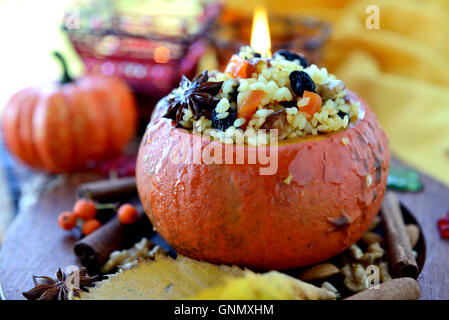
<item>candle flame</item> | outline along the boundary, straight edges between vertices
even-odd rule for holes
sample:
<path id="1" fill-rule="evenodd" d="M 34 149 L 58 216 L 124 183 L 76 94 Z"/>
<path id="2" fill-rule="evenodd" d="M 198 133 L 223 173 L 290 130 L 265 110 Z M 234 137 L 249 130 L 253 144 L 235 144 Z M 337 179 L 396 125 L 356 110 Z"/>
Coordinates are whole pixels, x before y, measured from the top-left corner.
<path id="1" fill-rule="evenodd" d="M 251 39 L 251 46 L 257 53 L 265 54 L 269 57 L 271 57 L 271 46 L 270 33 L 267 13 L 266 8 L 262 6 L 257 6 L 254 11 L 252 28 Z"/>

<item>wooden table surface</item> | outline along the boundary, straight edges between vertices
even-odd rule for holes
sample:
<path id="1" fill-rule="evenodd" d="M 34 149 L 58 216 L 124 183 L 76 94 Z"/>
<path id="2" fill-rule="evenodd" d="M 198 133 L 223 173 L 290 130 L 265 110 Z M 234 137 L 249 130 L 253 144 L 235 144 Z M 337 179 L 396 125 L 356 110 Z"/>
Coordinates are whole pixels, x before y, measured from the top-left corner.
<path id="1" fill-rule="evenodd" d="M 70 265 L 80 265 L 72 251 L 72 246 L 77 240 L 79 235 L 61 230 L 56 223 L 59 212 L 72 208 L 74 202 L 76 186 L 81 183 L 98 179 L 98 176 L 90 174 L 78 174 L 66 177 L 65 183 L 44 192 L 36 204 L 20 213 L 9 228 L 0 252 L 0 282 L 6 299 L 24 299 L 21 293 L 33 287 L 32 275 L 53 275 L 60 266 L 63 270 Z M 437 219 L 445 215 L 449 208 L 449 189 L 440 183 L 424 175 L 422 177 L 425 187 L 424 191 L 417 193 L 397 193 L 401 201 L 413 215 L 421 227 L 425 239 L 426 259 L 423 269 L 418 279 L 422 292 L 421 299 L 449 299 L 449 240 L 440 239 L 436 224 Z"/>

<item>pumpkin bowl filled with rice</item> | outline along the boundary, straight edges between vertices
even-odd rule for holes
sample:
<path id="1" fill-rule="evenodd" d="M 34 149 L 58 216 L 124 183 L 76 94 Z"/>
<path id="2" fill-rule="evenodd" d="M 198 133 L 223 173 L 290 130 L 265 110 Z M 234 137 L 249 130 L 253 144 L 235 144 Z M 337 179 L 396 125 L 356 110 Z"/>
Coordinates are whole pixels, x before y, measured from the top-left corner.
<path id="1" fill-rule="evenodd" d="M 337 255 L 360 239 L 379 210 L 385 192 L 390 158 L 388 141 L 375 115 L 363 100 L 346 88 L 343 82 L 316 65 L 310 65 L 303 56 L 289 51 L 278 51 L 271 59 L 256 53 L 248 46 L 231 58 L 225 72 L 203 72 L 192 80 L 184 78 L 178 87 L 158 104 L 140 145 L 136 175 L 138 191 L 143 205 L 156 230 L 178 252 L 193 258 L 215 263 L 234 264 L 261 269 L 287 269 L 316 263 Z"/>

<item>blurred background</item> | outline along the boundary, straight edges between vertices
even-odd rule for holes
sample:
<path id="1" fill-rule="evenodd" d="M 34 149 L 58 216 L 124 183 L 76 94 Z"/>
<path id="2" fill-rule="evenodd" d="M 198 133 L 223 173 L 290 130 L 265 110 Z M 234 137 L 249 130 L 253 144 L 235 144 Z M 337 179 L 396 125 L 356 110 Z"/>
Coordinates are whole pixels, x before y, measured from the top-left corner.
<path id="1" fill-rule="evenodd" d="M 261 6 L 267 10 L 271 34 L 272 50 L 287 49 L 303 52 L 313 62 L 326 67 L 344 81 L 348 87 L 367 100 L 377 114 L 389 137 L 393 156 L 449 185 L 449 44 L 446 39 L 449 32 L 449 2 L 444 0 L 304 0 L 300 1 L 272 0 L 219 0 L 86 0 L 80 1 L 58 0 L 0 0 L 0 28 L 2 43 L 0 54 L 0 112 L 14 93 L 29 86 L 42 86 L 60 79 L 62 70 L 51 53 L 56 50 L 62 53 L 73 77 L 88 72 L 119 77 L 129 85 L 137 99 L 140 128 L 145 127 L 155 102 L 176 86 L 182 73 L 192 77 L 198 70 L 221 68 L 240 45 L 249 45 L 254 7 Z M 7 226 L 19 210 L 34 200 L 41 187 L 60 180 L 58 176 L 30 169 L 11 155 L 2 142 L 0 149 L 0 243 Z M 125 152 L 124 156 L 96 165 L 92 168 L 106 175 L 133 175 L 132 166 L 135 156 Z"/>

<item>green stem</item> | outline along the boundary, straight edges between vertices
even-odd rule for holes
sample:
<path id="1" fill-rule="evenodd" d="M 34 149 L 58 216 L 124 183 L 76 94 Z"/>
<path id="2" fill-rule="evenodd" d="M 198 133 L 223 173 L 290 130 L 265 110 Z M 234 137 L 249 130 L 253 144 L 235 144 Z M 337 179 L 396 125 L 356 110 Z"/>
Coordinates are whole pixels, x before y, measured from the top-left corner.
<path id="1" fill-rule="evenodd" d="M 61 84 L 65 84 L 73 82 L 74 80 L 70 75 L 68 71 L 68 66 L 65 59 L 64 58 L 60 52 L 54 51 L 53 54 L 58 61 L 60 62 L 61 66 L 62 66 L 63 72 L 60 82 Z"/>
<path id="2" fill-rule="evenodd" d="M 106 203 L 104 204 L 97 204 L 95 205 L 97 210 L 111 209 L 116 210 L 117 210 L 118 204 L 116 203 Z"/>

